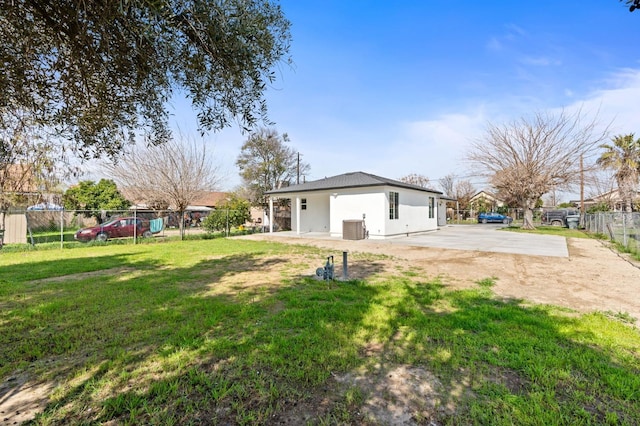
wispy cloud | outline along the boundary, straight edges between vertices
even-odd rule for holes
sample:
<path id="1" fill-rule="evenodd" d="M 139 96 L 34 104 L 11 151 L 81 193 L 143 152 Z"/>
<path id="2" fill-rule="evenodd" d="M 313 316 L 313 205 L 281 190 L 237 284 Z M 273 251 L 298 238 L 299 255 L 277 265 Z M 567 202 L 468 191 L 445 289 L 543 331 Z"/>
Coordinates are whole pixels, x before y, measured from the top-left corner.
<path id="1" fill-rule="evenodd" d="M 640 69 L 623 69 L 609 75 L 602 83 L 603 88 L 596 89 L 580 99 L 575 100 L 568 108 L 574 109 L 581 108 L 585 111 L 598 115 L 599 121 L 605 125 L 611 123 L 610 129 L 612 134 L 627 133 L 635 133 L 640 135 Z"/>
<path id="2" fill-rule="evenodd" d="M 520 58 L 520 62 L 525 65 L 528 65 L 544 67 L 549 66 L 558 66 L 562 65 L 562 61 L 560 60 L 545 56 L 533 56 L 525 55 Z"/>
<path id="3" fill-rule="evenodd" d="M 496 37 L 491 37 L 487 43 L 486 44 L 486 48 L 491 51 L 501 51 L 504 47 L 503 43 Z"/>
<path id="4" fill-rule="evenodd" d="M 522 37 L 528 36 L 528 32 L 524 29 L 516 24 L 510 23 L 511 24 L 506 24 L 505 27 L 508 31 L 507 36 L 512 38 L 517 36 Z"/>
<path id="5" fill-rule="evenodd" d="M 379 155 L 366 156 L 366 163 L 371 172 L 394 178 L 398 178 L 411 173 L 420 173 L 434 180 L 449 174 L 472 178 L 463 159 L 472 141 L 482 137 L 487 122 L 508 122 L 536 112 L 538 108 L 533 100 L 523 103 L 518 97 L 509 99 L 497 99 L 466 108 L 461 108 L 459 113 L 445 114 L 422 120 L 404 122 L 397 126 L 396 134 Z M 580 97 L 568 90 L 568 95 L 573 95 L 573 102 L 568 105 L 547 105 L 548 111 L 573 110 L 580 108 L 588 117 L 598 113 L 598 119 L 602 126 L 610 125 L 611 134 L 636 132 L 640 136 L 640 70 L 622 70 L 611 75 L 602 83 L 607 87 L 589 92 Z M 482 186 L 484 182 L 473 182 L 478 186 Z"/>
<path id="6" fill-rule="evenodd" d="M 489 40 L 485 45 L 488 50 L 496 52 L 504 50 L 510 45 L 514 43 L 519 39 L 527 36 L 527 32 L 522 28 L 514 24 L 509 24 L 505 25 L 505 31 L 501 34 L 492 36 Z"/>
<path id="7" fill-rule="evenodd" d="M 402 123 L 398 128 L 398 132 L 385 151 L 384 155 L 373 163 L 374 172 L 391 177 L 398 178 L 411 173 L 418 173 L 428 176 L 431 180 L 436 180 L 448 174 L 456 174 L 463 177 L 467 172 L 463 164 L 463 160 L 468 144 L 480 135 L 486 122 L 486 117 L 481 108 L 474 112 L 464 113 L 446 114 L 430 119 Z"/>

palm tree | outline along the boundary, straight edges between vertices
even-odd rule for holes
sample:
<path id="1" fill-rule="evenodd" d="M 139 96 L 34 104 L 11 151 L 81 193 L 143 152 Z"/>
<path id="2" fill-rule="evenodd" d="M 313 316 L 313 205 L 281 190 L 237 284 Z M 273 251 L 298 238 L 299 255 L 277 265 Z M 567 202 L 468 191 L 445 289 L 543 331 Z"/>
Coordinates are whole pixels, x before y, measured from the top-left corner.
<path id="1" fill-rule="evenodd" d="M 631 212 L 640 174 L 640 139 L 635 140 L 633 133 L 626 135 L 621 135 L 615 136 L 612 140 L 613 144 L 604 144 L 599 146 L 605 150 L 598 159 L 597 163 L 604 168 L 611 169 L 615 171 L 614 175 L 626 212 Z"/>

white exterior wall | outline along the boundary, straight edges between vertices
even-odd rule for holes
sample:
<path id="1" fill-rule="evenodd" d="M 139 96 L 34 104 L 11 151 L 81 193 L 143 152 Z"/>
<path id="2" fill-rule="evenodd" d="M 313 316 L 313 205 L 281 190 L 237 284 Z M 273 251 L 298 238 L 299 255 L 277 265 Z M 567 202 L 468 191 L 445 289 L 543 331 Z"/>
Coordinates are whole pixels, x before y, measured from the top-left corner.
<path id="1" fill-rule="evenodd" d="M 329 232 L 330 205 L 329 194 L 323 192 L 317 193 L 295 194 L 291 195 L 291 204 L 292 208 L 291 223 L 291 227 L 293 231 L 299 231 L 299 233 L 316 232 Z M 302 200 L 303 198 L 307 200 L 306 204 L 307 206 L 306 210 L 301 210 Z M 300 208 L 299 213 L 301 227 L 298 229 L 297 223 L 298 215 L 296 209 Z"/>
<path id="2" fill-rule="evenodd" d="M 331 236 L 341 237 L 343 228 L 343 220 L 362 220 L 365 214 L 365 225 L 369 233 L 370 237 L 374 238 L 380 233 L 384 234 L 385 228 L 385 217 L 383 209 L 384 201 L 384 194 L 380 192 L 380 188 L 350 188 L 336 190 L 330 193 L 330 211 L 331 215 L 330 224 L 330 230 Z"/>
<path id="3" fill-rule="evenodd" d="M 432 194 L 425 192 L 393 187 L 385 187 L 385 197 L 387 226 L 385 236 L 391 236 L 429 231 L 437 229 L 438 201 L 436 194 Z M 399 192 L 399 210 L 398 219 L 389 219 L 389 192 Z M 429 218 L 429 197 L 434 197 L 434 205 L 433 218 Z"/>
<path id="4" fill-rule="evenodd" d="M 329 232 L 332 237 L 342 237 L 343 225 L 343 220 L 362 220 L 365 214 L 365 225 L 371 239 L 376 239 L 437 230 L 439 214 L 446 215 L 446 209 L 440 208 L 442 204 L 436 194 L 420 191 L 387 186 L 378 187 L 338 189 L 329 191 L 286 194 L 292 205 L 291 224 L 292 230 L 299 233 L 316 232 Z M 389 219 L 389 191 L 399 192 L 399 219 Z M 429 197 L 434 197 L 434 217 L 429 219 Z M 307 198 L 307 210 L 301 210 L 301 198 Z M 301 221 L 298 229 L 298 217 Z"/>

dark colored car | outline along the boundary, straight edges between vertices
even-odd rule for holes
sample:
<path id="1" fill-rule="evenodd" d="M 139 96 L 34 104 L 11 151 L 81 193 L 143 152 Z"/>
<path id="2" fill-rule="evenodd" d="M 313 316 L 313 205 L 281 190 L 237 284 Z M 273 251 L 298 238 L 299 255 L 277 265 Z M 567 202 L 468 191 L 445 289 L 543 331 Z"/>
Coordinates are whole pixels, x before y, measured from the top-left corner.
<path id="1" fill-rule="evenodd" d="M 543 225 L 563 226 L 566 227 L 568 226 L 567 221 L 567 216 L 579 215 L 579 211 L 571 209 L 557 209 L 551 210 L 544 211 L 541 217 L 541 221 Z"/>
<path id="2" fill-rule="evenodd" d="M 497 213 L 494 212 L 490 213 L 478 213 L 478 223 L 499 223 L 510 224 L 514 220 L 510 217 Z"/>
<path id="3" fill-rule="evenodd" d="M 76 232 L 74 236 L 75 240 L 85 242 L 93 240 L 104 241 L 112 238 L 131 237 L 135 236 L 148 238 L 152 236 L 150 229 L 149 222 L 139 218 L 129 217 L 125 217 L 109 221 L 98 226 L 82 229 Z"/>

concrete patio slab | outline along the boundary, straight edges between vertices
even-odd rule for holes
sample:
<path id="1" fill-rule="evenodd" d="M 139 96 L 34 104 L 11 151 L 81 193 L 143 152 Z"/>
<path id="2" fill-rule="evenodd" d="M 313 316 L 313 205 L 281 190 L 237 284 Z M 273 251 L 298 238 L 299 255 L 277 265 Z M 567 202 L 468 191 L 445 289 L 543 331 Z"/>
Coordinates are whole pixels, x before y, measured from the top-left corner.
<path id="1" fill-rule="evenodd" d="M 499 229 L 504 225 L 452 225 L 441 228 L 437 231 L 429 233 L 389 240 L 392 244 L 401 244 L 424 247 L 434 247 L 452 249 L 531 255 L 539 256 L 568 257 L 569 255 L 566 238 L 558 236 L 513 232 Z"/>
<path id="2" fill-rule="evenodd" d="M 387 243 L 391 245 L 400 245 L 422 247 L 428 247 L 489 252 L 558 257 L 569 257 L 566 238 L 558 236 L 511 232 L 500 229 L 505 226 L 501 224 L 477 224 L 475 225 L 449 225 L 432 232 L 386 239 L 382 240 L 359 240 L 364 243 L 369 241 L 379 243 Z M 280 236 L 289 238 L 334 240 L 338 243 L 345 240 L 331 236 L 327 233 L 304 233 L 299 235 L 292 231 L 272 233 L 274 237 Z"/>

